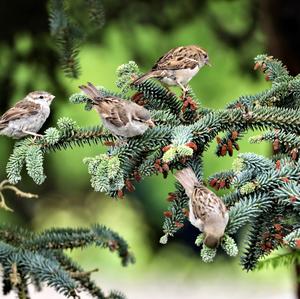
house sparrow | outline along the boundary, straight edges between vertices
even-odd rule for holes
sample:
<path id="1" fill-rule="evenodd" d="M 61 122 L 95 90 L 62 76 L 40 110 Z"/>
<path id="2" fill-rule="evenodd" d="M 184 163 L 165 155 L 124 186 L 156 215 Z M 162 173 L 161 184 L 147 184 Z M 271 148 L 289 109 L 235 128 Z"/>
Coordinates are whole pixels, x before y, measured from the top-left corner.
<path id="1" fill-rule="evenodd" d="M 189 46 L 183 46 L 172 49 L 160 58 L 158 60 L 151 70 L 142 76 L 136 79 L 132 84 L 139 84 L 146 80 L 150 78 L 156 78 L 166 85 L 171 86 L 177 85 L 183 90 L 184 98 L 188 89 L 187 86 L 188 83 L 197 73 L 205 64 L 210 66 L 209 59 L 207 52 L 202 48 L 195 45 L 191 45 Z"/>
<path id="2" fill-rule="evenodd" d="M 186 193 L 189 198 L 189 221 L 204 234 L 204 244 L 211 248 L 215 248 L 219 245 L 220 241 L 224 234 L 229 218 L 228 212 L 222 200 L 218 197 L 201 183 L 198 180 L 193 170 L 189 167 L 179 171 L 175 175 L 175 177 L 184 188 Z"/>
<path id="3" fill-rule="evenodd" d="M 147 109 L 132 102 L 113 96 L 104 96 L 93 84 L 89 83 L 87 86 L 83 85 L 79 87 L 92 101 L 93 106 L 99 114 L 102 120 L 104 126 L 109 130 L 115 135 L 125 137 L 131 137 L 141 135 L 150 127 L 150 128 L 154 127 L 154 124 L 150 117 L 150 113 Z"/>
<path id="4" fill-rule="evenodd" d="M 16 103 L 14 107 L 11 108 L 5 113 L 0 117 L 0 135 L 5 135 L 12 138 L 17 139 L 21 138 L 28 135 L 31 135 L 36 137 L 42 135 L 37 134 L 47 119 L 50 113 L 50 105 L 55 97 L 49 93 L 44 91 L 35 91 L 30 93 L 22 100 Z"/>

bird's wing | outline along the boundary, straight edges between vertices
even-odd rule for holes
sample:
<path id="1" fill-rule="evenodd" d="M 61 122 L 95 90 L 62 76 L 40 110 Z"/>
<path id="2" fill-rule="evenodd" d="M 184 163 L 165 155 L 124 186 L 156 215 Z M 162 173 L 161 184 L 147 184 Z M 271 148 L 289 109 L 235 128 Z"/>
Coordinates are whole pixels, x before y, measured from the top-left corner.
<path id="1" fill-rule="evenodd" d="M 183 69 L 187 68 L 194 69 L 198 64 L 199 66 L 199 53 L 196 49 L 189 47 L 179 47 L 172 49 L 164 55 L 158 59 L 158 60 L 154 66 L 153 65 L 152 71 L 161 70 L 170 70 Z"/>
<path id="2" fill-rule="evenodd" d="M 106 97 L 101 100 L 102 101 L 98 104 L 101 105 L 101 113 L 102 117 L 117 127 L 127 126 L 126 125 L 130 120 L 128 116 L 128 111 L 126 108 L 126 101 L 123 100 L 116 97 Z"/>
<path id="3" fill-rule="evenodd" d="M 150 120 L 151 116 L 149 111 L 143 107 L 137 104 L 130 101 L 126 101 L 126 105 L 129 112 L 131 116 L 131 119 L 136 121 L 143 122 Z"/>
<path id="4" fill-rule="evenodd" d="M 11 121 L 19 119 L 25 117 L 38 114 L 40 109 L 40 104 L 34 103 L 30 101 L 24 100 L 19 102 L 15 104 L 15 106 L 11 108 L 0 117 L 0 128 L 5 128 L 8 124 Z"/>
<path id="5" fill-rule="evenodd" d="M 208 215 L 212 213 L 216 214 L 220 214 L 224 217 L 226 212 L 226 208 L 224 204 L 221 199 L 207 188 L 203 186 L 199 186 L 201 187 L 195 187 L 194 192 L 192 196 L 192 206 L 194 215 L 196 219 L 200 219 L 204 222 L 206 220 Z"/>

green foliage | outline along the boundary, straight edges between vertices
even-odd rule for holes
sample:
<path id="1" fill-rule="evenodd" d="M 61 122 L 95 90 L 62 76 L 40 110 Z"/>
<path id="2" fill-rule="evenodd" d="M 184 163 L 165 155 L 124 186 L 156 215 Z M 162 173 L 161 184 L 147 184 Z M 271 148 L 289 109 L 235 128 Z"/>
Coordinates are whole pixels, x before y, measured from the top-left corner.
<path id="1" fill-rule="evenodd" d="M 52 229 L 36 234 L 23 229 L 19 229 L 0 226 L 0 263 L 2 267 L 4 290 L 4 295 L 14 290 L 21 298 L 20 291 L 27 293 L 27 286 L 31 281 L 40 286 L 44 283 L 53 288 L 58 292 L 68 297 L 78 298 L 78 292 L 81 288 L 86 291 L 92 296 L 96 298 L 124 298 L 123 295 L 117 292 L 112 292 L 109 296 L 105 296 L 99 287 L 91 280 L 90 275 L 93 271 L 86 272 L 78 265 L 69 258 L 63 251 L 67 249 L 82 248 L 88 246 L 95 245 L 102 248 L 107 248 L 112 252 L 117 251 L 124 267 L 125 266 L 134 262 L 134 258 L 128 250 L 128 244 L 117 234 L 104 226 L 96 225 L 88 229 Z"/>
<path id="2" fill-rule="evenodd" d="M 33 179 L 35 183 L 39 184 L 43 183 L 46 177 L 43 172 L 43 164 L 44 154 L 51 151 L 65 149 L 74 145 L 81 146 L 88 144 L 94 143 L 94 144 L 107 142 L 115 140 L 114 139 L 111 134 L 103 132 L 103 128 L 98 126 L 91 128 L 80 128 L 75 121 L 69 118 L 64 117 L 59 119 L 57 124 L 57 128 L 49 128 L 45 131 L 45 135 L 41 138 L 35 141 L 31 138 L 27 138 L 21 141 L 16 143 L 13 153 L 10 158 L 6 168 L 9 182 L 16 185 L 21 179 L 21 172 L 24 165 L 26 165 L 26 169 L 29 176 Z"/>
<path id="3" fill-rule="evenodd" d="M 212 249 L 203 244 L 204 239 L 204 235 L 200 234 L 196 239 L 195 244 L 198 246 L 202 246 L 200 253 L 202 260 L 207 263 L 209 262 L 213 262 L 214 258 L 215 258 L 217 251 L 216 249 Z M 233 238 L 226 234 L 222 237 L 221 244 L 220 244 L 223 249 L 228 255 L 233 257 L 237 255 L 238 253 L 238 248 Z"/>
<path id="4" fill-rule="evenodd" d="M 79 42 L 82 38 L 82 32 L 79 31 L 77 26 L 71 21 L 67 11 L 65 1 L 63 0 L 51 0 L 50 3 L 49 19 L 50 23 L 50 30 L 51 34 L 56 40 L 58 51 L 60 56 L 61 64 L 67 77 L 76 78 L 79 76 L 79 64 L 78 59 L 79 47 Z"/>
<path id="5" fill-rule="evenodd" d="M 286 236 L 285 235 L 284 241 L 288 243 L 290 247 L 295 249 L 299 248 L 300 244 L 300 228 L 297 228 Z"/>
<path id="6" fill-rule="evenodd" d="M 237 255 L 238 253 L 238 248 L 233 238 L 227 235 L 225 235 L 222 240 L 221 245 L 224 250 L 229 256 L 233 256 L 233 257 Z"/>
<path id="7" fill-rule="evenodd" d="M 273 164 L 271 160 L 269 160 L 264 157 L 255 154 L 249 153 L 242 153 L 244 154 L 239 154 L 237 159 L 234 161 L 233 165 L 234 171 L 239 173 L 244 171 L 254 173 L 252 172 L 260 173 L 266 171 L 267 171 L 273 168 Z"/>
<path id="8" fill-rule="evenodd" d="M 105 17 L 104 8 L 102 2 L 102 0 L 86 0 L 87 7 L 88 9 L 89 17 L 91 21 L 96 27 L 96 28 L 101 29 L 104 25 L 105 21 Z"/>
<path id="9" fill-rule="evenodd" d="M 294 251 L 282 254 L 278 254 L 269 258 L 263 260 L 258 262 L 257 267 L 258 270 L 263 269 L 267 269 L 271 267 L 275 269 L 282 266 L 287 267 L 291 267 L 291 266 L 299 264 L 300 260 L 300 252 L 298 251 Z"/>
<path id="10" fill-rule="evenodd" d="M 41 149 L 40 146 L 35 145 L 33 146 L 28 147 L 25 158 L 26 168 L 28 175 L 32 178 L 35 183 L 39 185 L 43 183 L 46 178 L 44 174 L 43 163 L 43 154 Z M 49 138 L 49 135 L 44 137 Z M 51 142 L 51 144 L 53 140 L 52 138 Z"/>
<path id="11" fill-rule="evenodd" d="M 12 184 L 16 184 L 22 179 L 21 176 L 22 167 L 24 166 L 27 151 L 27 147 L 30 143 L 29 140 L 25 139 L 15 144 L 14 150 L 8 161 L 6 169 L 7 171 L 8 179 Z"/>
<path id="12" fill-rule="evenodd" d="M 217 250 L 216 249 L 212 249 L 203 244 L 200 254 L 201 254 L 201 257 L 204 262 L 207 263 L 213 262 L 214 258 L 216 255 Z"/>
<path id="13" fill-rule="evenodd" d="M 125 93 L 129 91 L 130 87 L 130 83 L 133 78 L 138 76 L 139 72 L 140 74 L 138 66 L 134 61 L 130 61 L 126 64 L 124 64 L 118 67 L 116 73 L 117 76 L 116 85 L 121 91 Z"/>
<path id="14" fill-rule="evenodd" d="M 60 131 L 55 128 L 48 128 L 45 132 L 44 136 L 44 140 L 50 145 L 54 145 L 55 144 L 59 141 L 60 137 Z M 65 128 L 63 119 L 61 122 L 60 120 L 60 124 L 62 128 L 63 129 L 68 129 L 70 128 Z M 72 124 L 71 122 L 70 127 L 72 130 Z"/>
<path id="15" fill-rule="evenodd" d="M 85 158 L 84 163 L 88 165 L 88 173 L 92 176 L 91 180 L 91 184 L 95 191 L 105 192 L 112 191 L 117 191 L 122 189 L 125 185 L 124 181 L 123 172 L 120 166 L 120 161 L 116 155 L 111 157 L 106 154 L 102 154 L 93 158 Z"/>
<path id="16" fill-rule="evenodd" d="M 50 0 L 49 11 L 49 17 L 50 31 L 52 36 L 56 42 L 56 44 L 62 67 L 67 77 L 74 78 L 78 78 L 80 74 L 80 66 L 78 58 L 79 52 L 79 46 L 86 37 L 86 32 L 88 32 L 88 28 L 82 20 L 76 20 L 71 8 L 75 1 L 59 0 Z M 104 24 L 105 19 L 103 6 L 101 0 L 86 0 L 84 4 L 86 12 L 82 11 L 81 17 L 86 18 L 90 21 L 89 28 L 91 24 L 95 29 L 100 29 Z M 79 9 L 76 6 L 75 9 Z"/>

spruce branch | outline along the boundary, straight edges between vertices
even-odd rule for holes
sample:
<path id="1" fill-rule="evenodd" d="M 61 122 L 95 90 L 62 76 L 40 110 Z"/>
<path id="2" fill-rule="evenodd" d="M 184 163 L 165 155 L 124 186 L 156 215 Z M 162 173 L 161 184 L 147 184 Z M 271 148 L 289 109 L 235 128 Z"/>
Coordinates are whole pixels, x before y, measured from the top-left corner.
<path id="1" fill-rule="evenodd" d="M 51 0 L 50 3 L 49 17 L 50 29 L 51 35 L 55 38 L 57 45 L 62 67 L 67 77 L 78 78 L 80 70 L 79 69 L 78 52 L 79 54 L 79 42 L 83 39 L 83 34 L 75 24 L 71 20 L 64 0 Z"/>
<path id="2" fill-rule="evenodd" d="M 43 164 L 44 154 L 54 151 L 71 148 L 75 145 L 80 146 L 109 142 L 113 142 L 114 138 L 111 134 L 104 132 L 102 126 L 97 126 L 90 128 L 80 128 L 74 120 L 65 117 L 58 120 L 57 124 L 57 128 L 51 128 L 47 129 L 44 136 L 38 139 L 27 138 L 22 141 L 16 143 L 14 149 L 13 153 L 10 157 L 6 168 L 8 179 L 11 184 L 15 184 L 22 179 L 21 174 L 24 165 L 26 165 L 26 169 L 29 176 L 33 179 L 36 184 L 40 184 L 44 182 L 45 178 Z"/>
<path id="3" fill-rule="evenodd" d="M 289 77 L 289 74 L 286 68 L 280 60 L 275 59 L 271 56 L 265 55 L 267 54 L 263 54 L 261 55 L 257 55 L 254 60 L 255 64 L 254 69 L 260 69 L 267 75 L 269 80 L 273 81 L 277 80 L 281 78 Z"/>
<path id="4" fill-rule="evenodd" d="M 102 0 L 86 0 L 86 2 L 88 9 L 89 17 L 92 23 L 94 24 L 97 29 L 101 29 L 104 25 L 105 21 L 105 14 L 103 5 Z"/>
<path id="5" fill-rule="evenodd" d="M 49 11 L 49 20 L 50 34 L 56 42 L 57 51 L 60 59 L 62 68 L 66 76 L 72 78 L 78 78 L 80 74 L 80 67 L 78 55 L 79 55 L 79 47 L 86 38 L 86 32 L 89 32 L 91 27 L 98 30 L 103 27 L 105 20 L 104 8 L 101 0 L 86 0 L 85 10 L 83 10 L 82 17 L 84 19 L 88 19 L 88 22 L 83 22 L 83 20 L 75 20 L 74 16 L 69 6 L 76 5 L 76 3 L 63 0 L 50 0 Z"/>
<path id="6" fill-rule="evenodd" d="M 91 278 L 90 275 L 83 275 L 85 276 L 80 275 L 80 276 L 73 277 L 74 281 L 75 279 L 79 285 L 81 289 L 86 290 L 92 297 L 104 299 L 105 297 L 106 299 L 105 295 L 101 289 L 95 283 Z M 80 266 L 75 262 L 68 256 L 60 251 L 55 251 L 53 254 L 53 258 L 57 259 L 64 269 L 65 270 L 72 275 L 71 273 L 83 273 L 84 271 L 82 267 Z"/>
<path id="7" fill-rule="evenodd" d="M 87 290 L 93 297 L 104 299 L 110 298 L 110 296 L 120 296 L 119 298 L 125 298 L 120 292 L 112 292 L 107 297 L 96 284 L 91 280 L 90 276 L 96 270 L 85 271 L 75 262 L 63 252 L 63 250 L 89 246 L 93 244 L 100 247 L 107 248 L 111 251 L 117 251 L 124 267 L 125 266 L 134 262 L 134 257 L 128 250 L 128 246 L 125 240 L 116 233 L 104 226 L 99 225 L 95 225 L 88 229 L 81 228 L 79 229 L 52 229 L 46 230 L 40 233 L 33 233 L 23 229 L 1 226 L 0 229 L 0 264 L 2 267 L 3 280 L 6 294 L 11 291 L 14 290 L 26 298 L 28 283 L 33 282 L 40 287 L 41 283 L 45 283 L 67 297 L 71 297 L 78 298 L 77 292 L 81 289 Z"/>
<path id="8" fill-rule="evenodd" d="M 272 202 L 268 195 L 259 194 L 257 195 L 250 195 L 234 205 L 234 206 L 230 208 L 229 213 L 229 222 L 225 231 L 229 234 L 233 234 L 237 232 L 237 230 L 254 219 L 260 214 L 268 210 L 271 206 Z"/>
<path id="9" fill-rule="evenodd" d="M 300 228 L 298 228 L 289 233 L 284 239 L 291 248 L 295 249 L 299 249 L 300 247 Z"/>
<path id="10" fill-rule="evenodd" d="M 76 298 L 77 296 L 75 291 L 76 287 L 75 281 L 72 280 L 66 272 L 59 268 L 59 265 L 54 261 L 52 261 L 37 253 L 33 254 L 33 253 L 25 250 L 21 250 L 17 248 L 7 244 L 0 241 L 0 262 L 3 268 L 11 268 L 12 264 L 16 264 L 16 267 L 28 275 L 32 276 L 39 280 L 40 282 L 44 282 L 48 285 L 53 287 L 60 293 L 68 297 L 72 297 Z"/>
<path id="11" fill-rule="evenodd" d="M 117 251 L 124 266 L 134 262 L 134 257 L 128 250 L 128 246 L 124 239 L 123 239 L 117 234 L 104 226 L 95 225 L 89 229 L 73 229 L 69 228 L 61 229 L 53 229 L 47 230 L 31 238 L 24 241 L 23 244 L 24 248 L 35 251 L 44 250 L 55 250 L 59 249 L 61 250 L 87 247 L 93 244 L 100 247 L 107 248 L 111 251 Z"/>
<path id="12" fill-rule="evenodd" d="M 279 267 L 285 266 L 286 267 L 290 267 L 299 263 L 300 261 L 300 252 L 298 251 L 291 251 L 293 252 L 289 252 L 282 254 L 278 254 L 273 257 L 267 258 L 262 260 L 258 262 L 257 267 L 258 270 L 263 269 L 273 268 L 275 269 Z"/>
<path id="13" fill-rule="evenodd" d="M 278 248 L 284 245 L 284 237 L 290 233 L 291 229 L 290 225 L 285 223 L 284 219 L 282 217 L 283 214 L 290 216 L 290 214 L 284 207 L 273 205 L 272 209 L 269 209 L 267 213 L 262 214 L 251 223 L 251 227 L 248 238 L 246 250 L 241 258 L 241 262 L 244 269 L 248 271 L 252 270 L 256 267 L 258 262 L 261 258 L 265 257 Z"/>

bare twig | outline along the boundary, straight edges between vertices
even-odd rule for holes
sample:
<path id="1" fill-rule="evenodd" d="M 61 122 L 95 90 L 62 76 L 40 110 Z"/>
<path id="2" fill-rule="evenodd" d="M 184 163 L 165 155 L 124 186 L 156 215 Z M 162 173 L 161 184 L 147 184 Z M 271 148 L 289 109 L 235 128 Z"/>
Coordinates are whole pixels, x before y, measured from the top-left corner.
<path id="1" fill-rule="evenodd" d="M 94 269 L 89 271 L 77 272 L 70 272 L 70 276 L 73 278 L 79 278 L 87 276 L 88 276 L 92 273 L 97 272 L 100 270 L 97 268 Z"/>
<path id="2" fill-rule="evenodd" d="M 15 186 L 10 184 L 8 180 L 3 180 L 0 184 L 0 208 L 2 208 L 7 211 L 13 212 L 13 210 L 6 205 L 5 198 L 3 194 L 3 191 L 6 190 L 10 190 L 12 191 L 19 197 L 32 199 L 33 198 L 38 198 L 38 195 L 30 193 L 24 192 L 19 189 Z"/>

